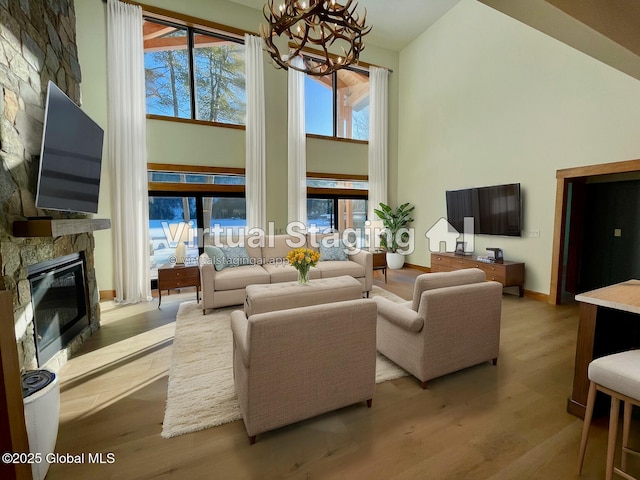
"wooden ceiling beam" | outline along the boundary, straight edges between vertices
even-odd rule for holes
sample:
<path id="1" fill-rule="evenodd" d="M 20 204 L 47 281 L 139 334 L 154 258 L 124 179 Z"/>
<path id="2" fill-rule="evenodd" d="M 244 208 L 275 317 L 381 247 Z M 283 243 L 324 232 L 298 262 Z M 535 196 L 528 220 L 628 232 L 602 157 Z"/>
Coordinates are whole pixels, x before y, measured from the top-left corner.
<path id="1" fill-rule="evenodd" d="M 164 36 L 176 32 L 177 28 L 170 26 L 145 21 L 143 24 L 143 38 L 146 42 L 146 40 L 152 39 Z"/>
<path id="2" fill-rule="evenodd" d="M 348 106 L 354 107 L 354 108 L 369 97 L 369 84 L 360 84 L 348 88 L 348 89 L 338 91 L 338 94 L 343 93 L 343 94 L 348 91 L 349 95 L 348 100 Z"/>

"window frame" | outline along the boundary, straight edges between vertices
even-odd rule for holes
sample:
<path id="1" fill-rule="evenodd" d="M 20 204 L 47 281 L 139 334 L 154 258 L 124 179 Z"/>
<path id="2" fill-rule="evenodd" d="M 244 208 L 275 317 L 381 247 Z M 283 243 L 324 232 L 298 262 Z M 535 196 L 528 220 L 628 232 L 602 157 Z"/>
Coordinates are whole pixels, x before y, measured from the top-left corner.
<path id="1" fill-rule="evenodd" d="M 196 217 L 197 225 L 204 225 L 204 214 L 202 208 L 202 199 L 209 196 L 236 198 L 246 198 L 246 192 L 245 185 L 211 184 L 183 183 L 175 182 L 148 182 L 148 195 L 161 197 L 182 196 L 196 197 Z M 200 174 L 239 175 L 245 176 L 245 168 L 223 167 L 214 167 L 172 164 L 147 163 L 147 172 L 186 173 Z M 203 253 L 204 245 L 198 245 L 199 254 Z"/>
<path id="2" fill-rule="evenodd" d="M 334 222 L 339 222 L 339 200 L 366 200 L 368 203 L 368 197 L 369 189 L 354 189 L 335 187 L 311 187 L 307 186 L 307 199 L 320 199 L 333 200 L 333 209 L 332 218 Z M 344 174 L 330 174 L 314 172 L 307 172 L 306 176 L 307 180 L 317 179 L 322 180 L 364 181 L 368 181 L 368 175 Z M 337 224 L 331 227 L 337 229 Z"/>
<path id="3" fill-rule="evenodd" d="M 198 33 L 209 35 L 225 40 L 235 42 L 244 46 L 244 34 L 257 35 L 256 33 L 197 18 L 171 11 L 143 4 L 142 13 L 143 21 L 147 20 L 157 23 L 187 29 L 187 47 L 189 51 L 188 60 L 191 118 L 184 118 L 154 114 L 146 114 L 146 118 L 150 119 L 221 127 L 245 130 L 246 126 L 242 124 L 225 123 L 196 119 L 196 98 L 194 64 L 193 54 L 194 50 L 194 35 Z"/>
<path id="4" fill-rule="evenodd" d="M 179 196 L 196 198 L 196 222 L 198 226 L 204 225 L 204 212 L 202 206 L 203 198 L 211 196 L 233 198 L 246 198 L 245 185 L 204 184 L 169 182 L 148 182 L 148 197 L 174 197 Z M 186 173 L 201 174 L 240 175 L 245 176 L 245 168 L 223 167 L 214 167 L 172 164 L 147 163 L 147 172 Z M 157 290 L 157 277 L 150 280 L 151 288 Z M 204 251 L 204 245 L 198 244 L 198 254 L 202 255 Z"/>
<path id="5" fill-rule="evenodd" d="M 324 198 L 330 198 L 326 195 L 331 195 L 335 197 L 341 196 L 346 199 L 368 199 L 369 189 L 354 189 L 338 187 L 313 187 L 307 186 L 307 196 L 311 198 L 319 198 L 320 194 Z M 306 180 L 331 180 L 368 182 L 368 175 L 348 174 L 335 174 L 315 172 L 306 172 Z"/>
<path id="6" fill-rule="evenodd" d="M 330 74 L 331 78 L 332 100 L 332 136 L 304 132 L 307 138 L 328 139 L 338 141 L 368 145 L 369 139 L 365 140 L 342 137 L 337 135 L 338 125 L 338 112 L 336 107 L 338 91 L 337 87 L 338 83 L 338 72 L 335 71 Z M 368 69 L 371 65 L 364 62 L 359 62 L 358 65 L 351 65 L 343 69 L 356 72 L 361 74 L 365 74 L 369 78 L 370 74 Z M 301 53 L 305 59 L 312 60 L 319 58 L 320 54 L 311 50 L 306 49 Z M 310 76 L 306 74 L 304 75 L 312 79 L 319 77 Z M 306 105 L 306 92 L 305 94 L 305 107 Z"/>

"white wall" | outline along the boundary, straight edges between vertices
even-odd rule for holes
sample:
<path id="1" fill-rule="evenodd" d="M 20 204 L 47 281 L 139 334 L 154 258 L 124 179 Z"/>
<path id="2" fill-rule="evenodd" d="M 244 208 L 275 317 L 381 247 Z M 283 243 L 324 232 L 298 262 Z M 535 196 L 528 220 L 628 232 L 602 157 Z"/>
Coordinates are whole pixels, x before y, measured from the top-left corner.
<path id="1" fill-rule="evenodd" d="M 82 78 L 81 85 L 82 109 L 107 132 L 107 99 L 106 80 L 107 76 L 106 59 L 106 5 L 102 2 L 75 1 L 76 21 L 76 37 L 79 61 L 81 65 Z M 113 277 L 111 239 L 111 230 L 102 230 L 94 233 L 95 243 L 95 269 L 98 287 L 100 291 L 113 289 Z M 95 217 L 100 218 L 110 218 L 110 176 L 105 156 L 103 160 L 98 213 Z"/>
<path id="2" fill-rule="evenodd" d="M 399 141 L 398 160 L 398 201 L 415 203 L 416 252 L 407 259 L 411 263 L 429 266 L 429 246 L 424 234 L 440 217 L 446 216 L 445 190 L 505 183 L 521 182 L 524 200 L 524 238 L 476 236 L 476 251 L 483 254 L 487 246 L 504 248 L 506 259 L 526 262 L 525 289 L 548 294 L 550 281 L 556 169 L 640 158 L 640 82 L 474 0 L 463 0 L 400 53 Z M 526 236 L 533 231 L 540 231 L 539 239 Z"/>
<path id="3" fill-rule="evenodd" d="M 152 120 L 147 120 L 148 162 L 239 167 L 244 167 L 244 130 Z M 265 75 L 267 138 L 267 220 L 276 222 L 276 228 L 284 228 L 287 216 L 287 98 L 286 71 L 275 69 L 265 56 Z M 106 6 L 99 0 L 76 1 L 77 41 L 83 77 L 82 84 L 83 107 L 103 128 L 107 125 L 106 78 Z M 263 19 L 261 11 L 222 0 L 190 0 L 186 3 L 172 0 L 145 0 L 146 4 L 225 25 L 256 32 Z M 367 146 L 329 140 L 310 139 L 307 146 L 308 162 L 308 171 L 354 174 L 367 174 Z M 361 57 L 363 61 L 393 69 L 396 73 L 389 76 L 389 126 L 390 196 L 395 199 L 397 182 L 398 120 L 399 57 L 398 53 L 368 44 Z M 96 236 L 96 271 L 100 291 L 111 290 L 113 285 L 111 232 L 98 232 Z M 110 218 L 110 179 L 104 164 L 98 217 Z"/>

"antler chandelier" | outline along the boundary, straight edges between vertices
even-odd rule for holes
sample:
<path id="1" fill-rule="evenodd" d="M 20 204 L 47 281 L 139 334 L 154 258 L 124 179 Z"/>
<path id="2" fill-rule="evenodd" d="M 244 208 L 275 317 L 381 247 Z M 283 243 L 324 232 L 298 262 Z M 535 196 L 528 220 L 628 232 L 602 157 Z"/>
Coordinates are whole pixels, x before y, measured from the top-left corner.
<path id="1" fill-rule="evenodd" d="M 353 0 L 347 0 L 346 5 L 340 5 L 334 0 L 285 0 L 276 8 L 274 4 L 275 0 L 268 0 L 262 11 L 269 25 L 260 25 L 260 33 L 266 43 L 266 49 L 277 64 L 285 69 L 290 68 L 315 76 L 321 76 L 358 62 L 359 53 L 364 49 L 362 37 L 371 31 L 371 27 L 366 27 L 366 9 L 362 21 L 356 12 L 357 2 L 352 6 Z M 305 47 L 320 48 L 321 57 L 306 62 L 294 63 L 294 59 L 299 56 Z M 288 39 L 288 53 L 283 57 L 279 49 L 274 43 L 274 39 L 284 34 Z M 328 51 L 332 47 L 342 53 L 334 55 Z"/>

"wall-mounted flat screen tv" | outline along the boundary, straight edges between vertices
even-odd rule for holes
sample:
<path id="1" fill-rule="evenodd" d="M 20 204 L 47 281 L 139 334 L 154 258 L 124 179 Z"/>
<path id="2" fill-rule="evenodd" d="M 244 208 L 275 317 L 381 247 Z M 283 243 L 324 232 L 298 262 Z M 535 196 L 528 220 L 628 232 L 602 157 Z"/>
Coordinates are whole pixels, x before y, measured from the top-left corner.
<path id="1" fill-rule="evenodd" d="M 522 213 L 521 190 L 519 183 L 456 190 L 446 191 L 447 215 L 448 222 L 458 231 L 462 233 L 464 229 L 464 217 L 474 217 L 474 234 L 480 234 L 510 236 L 521 236 L 522 222 Z"/>
<path id="2" fill-rule="evenodd" d="M 36 198 L 36 208 L 88 213 L 97 213 L 99 193 L 104 131 L 53 83 L 49 82 L 48 86 L 38 180 Z"/>

